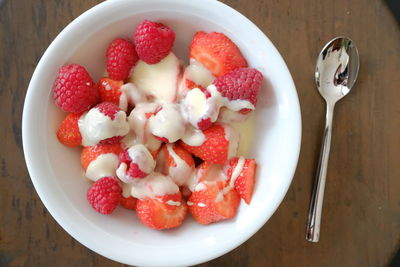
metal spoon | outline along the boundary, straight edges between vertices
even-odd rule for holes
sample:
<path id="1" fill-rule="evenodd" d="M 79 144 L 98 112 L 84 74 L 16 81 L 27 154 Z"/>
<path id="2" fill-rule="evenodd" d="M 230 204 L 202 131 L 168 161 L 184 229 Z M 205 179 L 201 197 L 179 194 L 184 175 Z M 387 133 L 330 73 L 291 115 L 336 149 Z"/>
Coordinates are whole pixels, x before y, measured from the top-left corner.
<path id="1" fill-rule="evenodd" d="M 359 69 L 359 57 L 357 49 L 352 40 L 346 37 L 337 37 L 326 44 L 319 55 L 316 65 L 315 74 L 316 84 L 321 95 L 326 100 L 326 121 L 319 161 L 309 210 L 306 234 L 306 239 L 311 242 L 318 242 L 319 238 L 320 226 L 324 192 L 328 162 L 331 140 L 333 112 L 336 102 L 348 94 L 356 81 Z"/>

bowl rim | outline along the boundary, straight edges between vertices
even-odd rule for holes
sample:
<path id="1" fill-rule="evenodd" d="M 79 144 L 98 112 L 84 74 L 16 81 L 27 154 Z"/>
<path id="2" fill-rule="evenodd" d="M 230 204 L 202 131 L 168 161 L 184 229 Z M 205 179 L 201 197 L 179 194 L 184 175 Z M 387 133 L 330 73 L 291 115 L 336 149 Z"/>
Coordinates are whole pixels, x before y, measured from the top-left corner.
<path id="1" fill-rule="evenodd" d="M 107 8 L 116 3 L 121 3 L 127 0 L 113 0 L 111 1 L 105 1 L 91 8 L 83 13 L 66 26 L 51 43 L 42 56 L 31 78 L 25 99 L 22 120 L 22 137 L 24 154 L 27 167 L 34 187 L 44 205 L 52 216 L 62 228 L 66 231 L 76 240 L 88 248 L 103 256 L 116 261 L 131 264 L 145 265 L 145 262 L 131 262 L 126 259 L 122 259 L 113 253 L 109 253 L 95 246 L 80 236 L 81 231 L 78 226 L 65 221 L 61 213 L 51 201 L 41 184 L 39 172 L 33 159 L 38 148 L 33 142 L 33 138 L 30 136 L 31 128 L 35 126 L 29 121 L 32 115 L 29 111 L 32 109 L 32 98 L 34 94 L 34 89 L 38 81 L 40 72 L 48 58 L 54 53 L 58 43 L 62 42 L 62 38 L 70 32 L 74 31 L 84 19 L 94 15 L 99 11 Z M 180 3 L 185 2 L 188 6 L 200 1 L 215 8 L 230 12 L 257 33 L 257 38 L 261 38 L 265 43 L 270 44 L 282 66 L 287 77 L 287 81 L 290 86 L 293 113 L 294 117 L 292 119 L 297 130 L 294 134 L 295 138 L 293 150 L 293 160 L 288 168 L 291 174 L 290 177 L 282 187 L 284 188 L 279 199 L 273 206 L 270 213 L 260 217 L 258 221 L 246 233 L 235 239 L 235 242 L 230 243 L 216 251 L 201 255 L 189 262 L 180 263 L 178 264 L 192 265 L 211 260 L 224 254 L 239 246 L 252 236 L 266 223 L 282 202 L 292 181 L 297 165 L 300 152 L 301 140 L 301 114 L 299 100 L 293 79 L 286 64 L 277 49 L 263 32 L 253 23 L 246 17 L 234 9 L 221 2 L 213 0 L 181 1 L 183 0 L 163 0 L 162 3 Z M 159 0 L 148 0 L 145 2 L 162 2 Z M 140 2 L 140 0 L 130 0 L 133 1 Z"/>

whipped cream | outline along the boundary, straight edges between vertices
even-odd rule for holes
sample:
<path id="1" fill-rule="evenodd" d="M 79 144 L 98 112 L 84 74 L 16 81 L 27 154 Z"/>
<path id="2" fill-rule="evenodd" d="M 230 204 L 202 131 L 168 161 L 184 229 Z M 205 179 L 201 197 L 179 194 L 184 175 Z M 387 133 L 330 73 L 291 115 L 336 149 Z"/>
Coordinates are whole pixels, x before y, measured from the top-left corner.
<path id="1" fill-rule="evenodd" d="M 115 118 L 113 120 L 108 116 L 103 113 L 96 107 L 86 112 L 80 117 L 78 121 L 78 125 L 82 138 L 82 146 L 93 146 L 97 144 L 102 140 L 116 136 L 125 136 L 129 131 L 129 127 L 128 123 L 126 119 L 126 113 L 123 111 L 119 111 L 115 114 Z"/>
<path id="2" fill-rule="evenodd" d="M 176 95 L 178 83 L 178 77 L 180 73 L 180 64 L 178 58 L 171 52 L 169 55 L 156 64 L 148 64 L 141 60 L 140 59 L 132 70 L 131 81 L 146 94 L 150 95 L 160 102 L 164 102 L 171 103 L 176 99 Z"/>
<path id="3" fill-rule="evenodd" d="M 148 173 L 152 172 L 153 171 L 155 166 L 155 162 L 151 154 L 145 146 L 141 144 L 138 144 L 133 146 L 128 149 L 128 154 L 132 160 L 132 162 L 133 162 L 137 163 L 139 167 L 143 172 Z"/>
<path id="4" fill-rule="evenodd" d="M 188 67 L 185 70 L 184 77 L 205 88 L 206 87 L 210 85 L 215 79 L 215 78 L 210 71 L 206 68 L 199 62 L 194 59 L 190 59 L 190 63 Z"/>
<path id="5" fill-rule="evenodd" d="M 205 136 L 203 132 L 201 130 L 197 129 L 190 125 L 187 125 L 184 135 L 181 138 L 182 141 L 191 146 L 200 146 L 205 140 Z"/>
<path id="6" fill-rule="evenodd" d="M 139 199 L 143 199 L 148 197 L 153 198 L 170 194 L 174 194 L 179 192 L 179 187 L 174 183 L 170 177 L 157 172 L 153 172 L 148 176 L 142 179 L 135 179 L 131 186 L 131 195 Z"/>
<path id="7" fill-rule="evenodd" d="M 181 114 L 180 109 L 178 104 L 168 103 L 164 103 L 161 110 L 157 114 L 153 116 L 149 120 L 149 128 L 152 134 L 159 137 L 164 137 L 170 142 L 175 142 L 180 139 L 185 131 L 185 122 Z"/>
<path id="8" fill-rule="evenodd" d="M 188 122 L 192 125 L 197 128 L 199 123 L 204 119 L 210 119 L 211 123 L 217 121 L 221 108 L 227 107 L 226 108 L 232 111 L 239 111 L 243 109 L 248 109 L 253 110 L 256 108 L 249 101 L 237 99 L 238 100 L 230 100 L 227 98 L 222 96 L 215 86 L 216 85 L 210 84 L 206 89 L 210 95 L 208 98 L 206 96 L 204 92 L 198 88 L 195 88 L 189 91 L 184 98 L 181 103 L 182 111 L 183 115 Z M 231 112 L 230 116 L 232 119 L 233 114 Z"/>
<path id="9" fill-rule="evenodd" d="M 113 153 L 105 153 L 107 154 L 102 154 L 97 157 L 97 158 L 90 162 L 87 168 L 85 173 L 86 177 L 95 182 L 101 178 L 111 176 L 111 177 L 115 176 L 116 170 L 118 166 L 118 156 Z"/>
<path id="10" fill-rule="evenodd" d="M 155 151 L 161 146 L 162 142 L 157 139 L 153 136 L 151 132 L 148 124 L 148 120 L 145 113 L 151 113 L 156 111 L 161 105 L 157 103 L 138 103 L 135 107 L 131 112 L 128 118 L 128 121 L 131 131 L 128 136 L 127 136 L 122 140 L 126 147 L 129 147 L 135 144 L 143 144 L 151 151 Z"/>
<path id="11" fill-rule="evenodd" d="M 125 111 L 127 109 L 128 103 L 135 105 L 139 103 L 147 102 L 147 98 L 146 94 L 132 83 L 126 83 L 120 87 L 121 94 L 120 99 L 120 106 L 121 110 L 123 108 L 121 107 L 126 105 Z"/>

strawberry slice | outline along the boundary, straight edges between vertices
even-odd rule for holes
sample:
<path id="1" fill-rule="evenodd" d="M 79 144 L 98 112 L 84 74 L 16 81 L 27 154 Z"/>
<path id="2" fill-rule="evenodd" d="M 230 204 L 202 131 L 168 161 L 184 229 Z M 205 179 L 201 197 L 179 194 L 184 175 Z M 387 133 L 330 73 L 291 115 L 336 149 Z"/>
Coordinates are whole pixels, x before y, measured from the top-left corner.
<path id="1" fill-rule="evenodd" d="M 197 157 L 198 157 L 207 162 L 212 163 L 219 164 L 223 164 L 227 161 L 230 148 L 231 145 L 237 145 L 237 140 L 233 138 L 229 140 L 226 139 L 226 129 L 222 125 L 218 124 L 213 124 L 212 126 L 202 132 L 205 136 L 205 141 L 199 146 L 191 146 L 187 144 L 182 141 L 180 143 L 182 147 Z"/>
<path id="2" fill-rule="evenodd" d="M 131 196 L 127 198 L 121 196 L 120 202 L 121 206 L 122 206 L 127 209 L 131 210 L 135 210 L 136 208 L 137 200 L 136 198 Z"/>
<path id="3" fill-rule="evenodd" d="M 179 145 L 175 145 L 173 146 L 172 147 L 173 151 L 175 152 L 177 156 L 186 162 L 189 166 L 194 168 L 195 166 L 194 161 L 192 155 L 181 146 Z M 167 158 L 165 168 L 167 169 L 171 167 L 176 167 L 177 165 L 174 158 L 169 152 L 167 146 L 168 145 L 166 145 L 162 147 L 162 148 Z"/>
<path id="4" fill-rule="evenodd" d="M 101 78 L 98 83 L 98 90 L 99 88 L 101 102 L 110 102 L 115 104 L 119 107 L 120 101 L 121 92 L 120 88 L 123 84 L 123 81 L 111 80 L 113 79 L 107 78 Z"/>
<path id="5" fill-rule="evenodd" d="M 225 181 L 219 181 L 211 183 L 203 183 L 206 189 L 198 191 L 194 191 L 191 195 L 188 201 L 189 210 L 192 215 L 197 222 L 201 224 L 207 224 L 227 219 L 234 217 L 237 211 L 238 206 L 240 202 L 240 198 L 237 192 L 232 188 L 226 188 L 225 185 L 226 185 Z"/>
<path id="6" fill-rule="evenodd" d="M 109 145 L 107 144 L 103 145 L 99 145 L 84 147 L 82 151 L 80 159 L 82 167 L 86 171 L 87 168 L 89 164 L 99 156 L 103 154 L 105 154 L 112 153 L 119 157 L 120 151 L 121 153 L 123 149 L 119 143 L 117 144 L 113 144 Z"/>
<path id="7" fill-rule="evenodd" d="M 224 34 L 215 32 L 207 33 L 200 31 L 195 34 L 190 46 L 190 58 L 195 59 L 202 64 L 216 76 L 221 76 L 235 69 L 248 66 L 246 60 L 241 53 L 238 47 Z"/>
<path id="8" fill-rule="evenodd" d="M 77 114 L 71 113 L 62 121 L 62 122 L 59 127 L 56 134 L 59 141 L 63 144 L 69 147 L 73 147 L 80 146 L 82 142 L 82 138 L 78 125 L 78 121 L 82 113 Z"/>
<path id="9" fill-rule="evenodd" d="M 253 193 L 255 181 L 255 173 L 257 165 L 254 159 L 232 158 L 229 162 L 229 168 L 227 172 L 228 179 L 234 179 L 234 186 L 236 190 L 239 194 L 242 199 L 248 204 L 250 204 L 251 198 Z M 232 177 L 233 174 L 236 177 Z"/>
<path id="10" fill-rule="evenodd" d="M 205 91 L 205 88 L 202 86 L 196 83 L 191 80 L 187 79 L 185 79 L 185 85 L 187 89 L 191 89 L 198 88 L 202 90 L 203 91 Z"/>
<path id="11" fill-rule="evenodd" d="M 160 199 L 150 198 L 142 199 L 144 200 L 138 199 L 136 206 L 136 210 L 139 220 L 145 225 L 153 229 L 159 230 L 168 229 L 180 226 L 186 216 L 187 212 L 187 205 L 182 201 L 181 194 L 177 193 L 178 194 L 164 196 Z"/>

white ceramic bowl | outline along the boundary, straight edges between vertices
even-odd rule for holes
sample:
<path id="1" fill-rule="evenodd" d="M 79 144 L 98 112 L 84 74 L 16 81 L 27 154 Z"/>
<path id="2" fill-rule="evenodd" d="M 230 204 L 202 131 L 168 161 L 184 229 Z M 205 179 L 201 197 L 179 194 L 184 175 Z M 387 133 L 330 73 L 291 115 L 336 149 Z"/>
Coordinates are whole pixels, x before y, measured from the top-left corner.
<path id="1" fill-rule="evenodd" d="M 178 0 L 145 0 L 141 1 L 111 0 L 102 3 L 84 13 L 67 26 L 50 45 L 41 59 L 32 77 L 26 97 L 22 123 L 24 152 L 31 179 L 41 199 L 51 214 L 62 227 L 77 240 L 92 250 L 106 257 L 125 264 L 158 266 L 167 265 L 175 266 L 196 264 L 213 259 L 233 249 L 244 242 L 263 226 L 280 204 L 291 182 L 299 156 L 301 133 L 301 121 L 299 105 L 295 87 L 290 74 L 280 55 L 268 38 L 250 21 L 232 8 L 213 0 L 184 1 Z M 256 114 L 256 130 L 250 155 L 256 158 L 259 164 L 256 186 L 251 205 L 241 204 L 237 216 L 233 219 L 207 226 L 199 225 L 189 217 L 180 228 L 166 231 L 156 231 L 145 227 L 139 223 L 134 213 L 119 208 L 110 216 L 99 215 L 86 203 L 86 193 L 89 183 L 84 179 L 79 160 L 79 149 L 66 148 L 57 141 L 55 132 L 64 115 L 53 103 L 51 92 L 53 83 L 60 66 L 67 63 L 78 63 L 85 66 L 94 79 L 99 79 L 105 68 L 105 48 L 112 39 L 120 36 L 131 37 L 136 25 L 144 19 L 156 20 L 166 23 L 176 32 L 175 52 L 181 59 L 187 59 L 189 43 L 194 33 L 199 30 L 224 32 L 237 44 L 251 67 L 259 69 L 265 77 L 260 94 Z"/>

